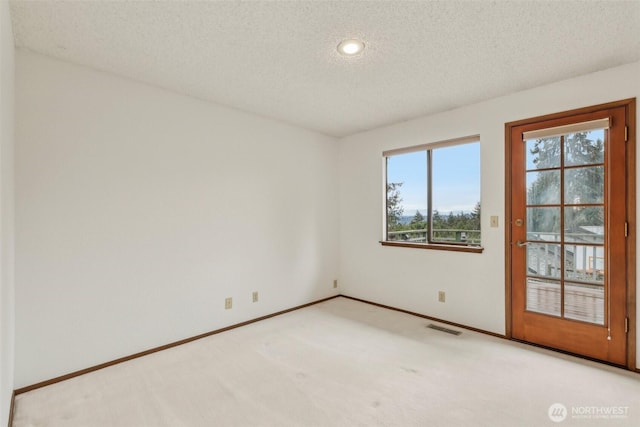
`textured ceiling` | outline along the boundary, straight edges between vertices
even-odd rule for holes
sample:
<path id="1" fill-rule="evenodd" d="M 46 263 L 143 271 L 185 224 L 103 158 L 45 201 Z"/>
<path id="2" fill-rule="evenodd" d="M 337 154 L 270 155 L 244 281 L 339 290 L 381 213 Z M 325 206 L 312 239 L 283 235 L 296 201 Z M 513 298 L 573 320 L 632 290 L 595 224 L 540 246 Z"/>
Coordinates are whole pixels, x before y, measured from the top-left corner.
<path id="1" fill-rule="evenodd" d="M 423 115 L 427 115 L 548 83 L 640 60 L 640 1 L 475 1 L 368 2 L 356 1 L 229 2 L 217 1 L 18 1 L 11 1 L 13 26 L 17 46 L 124 76 L 331 135 L 342 136 Z M 345 37 L 359 37 L 367 43 L 364 53 L 355 58 L 344 58 L 337 53 L 335 47 Z"/>

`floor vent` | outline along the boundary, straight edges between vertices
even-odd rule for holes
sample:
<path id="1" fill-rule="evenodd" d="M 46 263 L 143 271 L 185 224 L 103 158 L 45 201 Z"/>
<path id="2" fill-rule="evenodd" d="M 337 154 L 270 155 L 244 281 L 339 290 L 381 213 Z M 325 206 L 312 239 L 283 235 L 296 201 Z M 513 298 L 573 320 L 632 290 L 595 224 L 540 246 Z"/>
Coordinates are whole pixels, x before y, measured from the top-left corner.
<path id="1" fill-rule="evenodd" d="M 447 333 L 454 335 L 459 335 L 463 332 L 455 330 L 443 327 L 433 324 L 429 324 L 427 327 L 431 329 L 432 329 Z"/>

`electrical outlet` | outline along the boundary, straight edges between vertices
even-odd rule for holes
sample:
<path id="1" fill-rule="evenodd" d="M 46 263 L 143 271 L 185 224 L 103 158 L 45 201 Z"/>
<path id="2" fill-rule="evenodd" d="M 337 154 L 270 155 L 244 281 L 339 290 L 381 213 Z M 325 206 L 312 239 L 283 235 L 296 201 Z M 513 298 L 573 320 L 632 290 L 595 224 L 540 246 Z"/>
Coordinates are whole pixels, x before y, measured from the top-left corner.
<path id="1" fill-rule="evenodd" d="M 335 279 L 333 281 L 333 288 L 337 288 L 338 286 L 338 281 L 339 280 Z"/>
<path id="2" fill-rule="evenodd" d="M 495 228 L 498 227 L 499 221 L 499 217 L 497 216 L 491 216 L 490 219 L 490 226 Z"/>
<path id="3" fill-rule="evenodd" d="M 255 290 L 252 294 L 252 301 L 255 302 L 253 303 L 258 302 L 259 297 L 258 296 L 258 292 L 256 291 Z"/>
<path id="4" fill-rule="evenodd" d="M 438 294 L 438 301 L 444 303 L 445 301 L 445 292 L 443 291 L 439 291 Z"/>
<path id="5" fill-rule="evenodd" d="M 230 297 L 225 299 L 225 309 L 232 309 L 232 298 Z"/>

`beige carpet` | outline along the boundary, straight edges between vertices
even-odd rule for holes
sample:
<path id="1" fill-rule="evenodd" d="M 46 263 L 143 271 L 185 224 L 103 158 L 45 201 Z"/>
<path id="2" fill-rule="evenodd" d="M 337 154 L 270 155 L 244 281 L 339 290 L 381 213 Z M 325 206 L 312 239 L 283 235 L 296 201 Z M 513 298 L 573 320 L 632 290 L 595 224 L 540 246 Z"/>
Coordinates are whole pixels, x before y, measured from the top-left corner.
<path id="1" fill-rule="evenodd" d="M 343 298 L 337 298 L 326 302 L 138 359 L 17 396 L 14 426 L 430 426 L 640 426 L 640 375 L 614 368 L 464 330 L 459 337 L 426 328 L 427 320 Z M 557 424 L 548 415 L 550 405 L 560 403 L 555 413 Z"/>

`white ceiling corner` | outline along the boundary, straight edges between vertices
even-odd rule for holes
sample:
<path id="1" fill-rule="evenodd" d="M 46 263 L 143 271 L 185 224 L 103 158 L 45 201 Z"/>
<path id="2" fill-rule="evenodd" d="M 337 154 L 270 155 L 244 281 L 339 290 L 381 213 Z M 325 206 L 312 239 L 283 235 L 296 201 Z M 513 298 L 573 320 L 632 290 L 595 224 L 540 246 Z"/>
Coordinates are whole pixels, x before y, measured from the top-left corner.
<path id="1" fill-rule="evenodd" d="M 252 1 L 10 1 L 16 46 L 123 76 L 224 105 L 265 116 L 338 137 L 496 97 L 556 81 L 640 60 L 640 1 Z M 348 37 L 362 38 L 367 45 L 363 54 L 348 59 L 336 52 L 337 43 Z"/>

